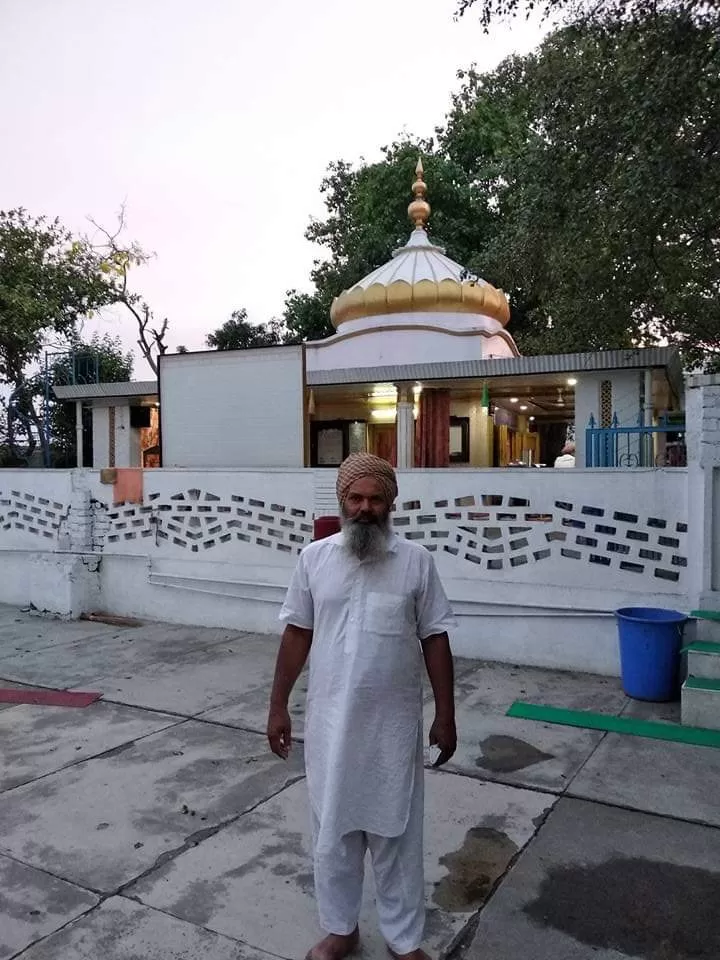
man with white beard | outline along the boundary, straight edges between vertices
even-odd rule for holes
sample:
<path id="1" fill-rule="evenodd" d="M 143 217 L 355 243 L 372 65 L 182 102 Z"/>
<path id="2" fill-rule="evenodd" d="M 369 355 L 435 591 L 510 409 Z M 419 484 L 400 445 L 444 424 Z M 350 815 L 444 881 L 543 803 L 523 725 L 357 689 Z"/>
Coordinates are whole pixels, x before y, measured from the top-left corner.
<path id="1" fill-rule="evenodd" d="M 421 946 L 424 930 L 423 822 L 424 790 L 422 714 L 422 663 L 424 659 L 434 694 L 436 711 L 429 742 L 440 749 L 435 766 L 445 764 L 456 751 L 452 657 L 447 631 L 455 623 L 430 552 L 391 533 L 390 514 L 398 492 L 395 473 L 387 462 L 368 454 L 354 454 L 343 462 L 338 473 L 337 492 L 342 515 L 342 532 L 304 548 L 293 576 L 281 614 L 285 627 L 277 662 L 268 723 L 268 738 L 274 754 L 286 759 L 291 746 L 290 694 L 309 655 L 310 669 L 305 736 L 305 760 L 311 807 L 315 890 L 321 925 L 327 936 L 310 951 L 308 960 L 342 960 L 358 948 L 365 852 L 370 851 L 376 886 L 379 924 L 391 954 L 403 960 L 427 960 Z"/>

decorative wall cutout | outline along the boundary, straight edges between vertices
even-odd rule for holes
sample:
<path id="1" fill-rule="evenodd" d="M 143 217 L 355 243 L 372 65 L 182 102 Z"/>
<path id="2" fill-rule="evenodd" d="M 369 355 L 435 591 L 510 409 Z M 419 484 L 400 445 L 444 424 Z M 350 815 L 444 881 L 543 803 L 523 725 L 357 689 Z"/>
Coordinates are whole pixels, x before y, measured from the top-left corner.
<path id="1" fill-rule="evenodd" d="M 493 493 L 427 501 L 408 500 L 392 516 L 398 534 L 425 546 L 429 551 L 453 556 L 470 571 L 504 572 L 553 559 L 559 564 L 574 563 L 590 564 L 593 578 L 603 569 L 628 574 L 628 582 L 644 580 L 644 586 L 656 589 L 682 589 L 687 567 L 687 523 L 673 518 L 642 515 L 582 501 L 556 500 L 549 512 L 545 501 L 542 511 L 528 498 Z M 92 548 L 98 551 L 113 544 L 130 543 L 167 544 L 189 554 L 203 554 L 217 546 L 240 542 L 295 556 L 313 539 L 312 510 L 243 495 L 220 496 L 206 489 L 192 488 L 169 496 L 152 491 L 143 504 L 121 504 L 110 507 L 91 499 Z M 15 489 L 0 492 L 0 534 L 19 532 L 48 542 L 48 549 L 53 549 L 75 509 L 51 499 Z"/>
<path id="2" fill-rule="evenodd" d="M 107 544 L 143 540 L 170 543 L 191 553 L 204 552 L 222 544 L 238 541 L 289 554 L 297 554 L 312 539 L 313 527 L 308 510 L 233 494 L 227 499 L 197 487 L 165 497 L 158 492 L 150 493 L 144 505 L 120 504 L 108 508 L 107 517 L 109 524 L 104 539 Z"/>
<path id="3" fill-rule="evenodd" d="M 66 507 L 62 503 L 17 490 L 0 492 L 0 531 L 19 530 L 44 539 L 56 539 L 62 521 L 66 514 Z"/>
<path id="4" fill-rule="evenodd" d="M 686 545 L 687 523 L 672 523 L 667 519 L 613 510 L 582 502 L 554 501 L 553 512 L 535 512 L 529 499 L 492 494 L 433 501 L 434 514 L 419 500 L 406 501 L 392 516 L 398 534 L 422 544 L 431 552 L 443 552 L 487 571 L 497 571 L 545 561 L 553 557 L 643 576 L 661 590 L 663 581 L 678 584 L 687 565 Z"/>

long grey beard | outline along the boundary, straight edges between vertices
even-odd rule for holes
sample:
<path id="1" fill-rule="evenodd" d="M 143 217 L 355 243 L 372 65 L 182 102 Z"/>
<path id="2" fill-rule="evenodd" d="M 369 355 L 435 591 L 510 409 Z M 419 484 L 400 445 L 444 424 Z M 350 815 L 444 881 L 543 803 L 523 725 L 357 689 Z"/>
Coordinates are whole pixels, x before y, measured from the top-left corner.
<path id="1" fill-rule="evenodd" d="M 385 555 L 390 531 L 388 520 L 378 523 L 363 523 L 346 518 L 342 522 L 343 535 L 345 544 L 352 554 L 362 561 L 377 561 Z"/>

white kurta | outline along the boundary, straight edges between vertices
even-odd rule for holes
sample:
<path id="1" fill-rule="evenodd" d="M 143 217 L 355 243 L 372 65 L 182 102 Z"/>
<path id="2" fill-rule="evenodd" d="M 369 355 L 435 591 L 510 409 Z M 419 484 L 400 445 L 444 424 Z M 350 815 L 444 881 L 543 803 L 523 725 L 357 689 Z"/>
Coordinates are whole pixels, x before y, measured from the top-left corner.
<path id="1" fill-rule="evenodd" d="M 305 737 L 306 772 L 313 815 L 317 824 L 316 853 L 331 848 L 342 837 L 357 830 L 382 837 L 399 837 L 406 829 L 414 791 L 423 787 L 422 705 L 422 654 L 420 641 L 453 627 L 454 620 L 431 555 L 416 543 L 391 537 L 386 555 L 381 561 L 361 562 L 345 548 L 342 533 L 311 544 L 301 554 L 279 619 L 287 623 L 313 630 Z"/>

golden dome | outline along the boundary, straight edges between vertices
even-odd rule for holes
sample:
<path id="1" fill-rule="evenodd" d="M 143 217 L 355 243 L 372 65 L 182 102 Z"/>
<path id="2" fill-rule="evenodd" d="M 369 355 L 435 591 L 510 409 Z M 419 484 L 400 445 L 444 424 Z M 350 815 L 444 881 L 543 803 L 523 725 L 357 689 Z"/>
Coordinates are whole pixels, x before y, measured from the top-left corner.
<path id="1" fill-rule="evenodd" d="M 458 313 L 490 317 L 505 326 L 510 318 L 509 304 L 504 293 L 479 278 L 471 278 L 462 266 L 446 256 L 444 250 L 430 242 L 425 227 L 431 212 L 430 205 L 425 198 L 427 190 L 422 162 L 418 161 L 415 181 L 412 188 L 414 198 L 408 208 L 408 214 L 415 227 L 407 245 L 394 252 L 392 260 L 375 270 L 353 287 L 341 293 L 333 302 L 330 314 L 333 325 L 338 328 L 345 322 L 362 318 L 402 313 Z"/>

